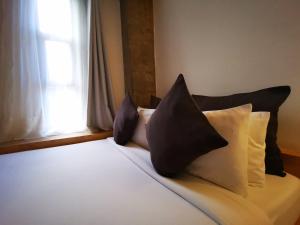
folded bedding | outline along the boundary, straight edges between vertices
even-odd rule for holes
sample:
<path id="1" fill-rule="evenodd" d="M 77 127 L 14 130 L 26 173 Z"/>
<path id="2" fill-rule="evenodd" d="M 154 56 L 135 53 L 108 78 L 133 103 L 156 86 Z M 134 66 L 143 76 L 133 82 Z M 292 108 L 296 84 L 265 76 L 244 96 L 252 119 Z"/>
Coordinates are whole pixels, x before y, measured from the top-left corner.
<path id="1" fill-rule="evenodd" d="M 120 151 L 123 153 L 139 167 L 143 170 L 150 176 L 172 191 L 176 193 L 199 209 L 203 211 L 220 224 L 240 224 L 247 225 L 258 224 L 291 225 L 295 223 L 300 214 L 300 183 L 299 179 L 289 174 L 284 178 L 271 175 L 266 175 L 266 183 L 264 188 L 254 187 L 249 187 L 248 191 L 249 197 L 245 198 L 210 182 L 204 180 L 184 173 L 180 177 L 171 179 L 160 176 L 155 171 L 151 163 L 150 157 L 150 153 L 132 142 L 126 146 L 118 146 Z"/>
<path id="2" fill-rule="evenodd" d="M 275 176 L 267 175 L 265 185 L 263 188 L 259 188 L 249 187 L 247 199 L 255 204 L 264 210 L 271 220 L 274 225 L 294 225 L 300 215 L 300 183 L 299 179 L 287 173 L 286 177 L 283 178 Z"/>

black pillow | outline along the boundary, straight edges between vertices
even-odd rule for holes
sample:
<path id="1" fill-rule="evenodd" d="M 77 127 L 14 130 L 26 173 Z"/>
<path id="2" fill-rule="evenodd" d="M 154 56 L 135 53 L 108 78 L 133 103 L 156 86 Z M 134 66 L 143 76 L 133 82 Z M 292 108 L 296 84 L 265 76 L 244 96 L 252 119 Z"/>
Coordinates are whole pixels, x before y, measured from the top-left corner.
<path id="1" fill-rule="evenodd" d="M 180 74 L 175 83 L 167 95 L 160 103 L 147 125 L 146 132 L 151 154 L 151 160 L 154 167 L 159 174 L 170 177 L 174 176 L 183 171 L 186 166 L 198 157 L 215 149 L 223 147 L 228 144 L 226 140 L 212 127 L 203 113 L 199 111 L 188 91 L 183 75 Z"/>
<path id="2" fill-rule="evenodd" d="M 155 96 L 151 95 L 150 100 L 150 104 L 149 104 L 151 109 L 156 109 L 161 100 L 161 99 Z"/>
<path id="3" fill-rule="evenodd" d="M 253 111 L 266 111 L 270 112 L 270 119 L 268 124 L 266 140 L 266 154 L 265 159 L 266 173 L 281 176 L 285 176 L 283 165 L 283 162 L 281 158 L 280 150 L 277 144 L 278 113 L 279 108 L 290 94 L 291 90 L 289 86 L 280 86 L 276 87 L 273 87 L 253 92 L 236 94 L 228 96 L 217 97 L 213 97 L 197 95 L 193 95 L 194 100 L 196 101 L 198 106 L 202 111 L 217 110 L 234 107 L 248 103 L 252 103 Z"/>
<path id="4" fill-rule="evenodd" d="M 113 134 L 115 142 L 120 145 L 125 145 L 131 138 L 132 137 L 138 121 L 139 115 L 137 111 L 137 107 L 134 103 L 129 95 L 128 96 L 127 94 L 122 103 L 114 121 L 113 130 Z"/>

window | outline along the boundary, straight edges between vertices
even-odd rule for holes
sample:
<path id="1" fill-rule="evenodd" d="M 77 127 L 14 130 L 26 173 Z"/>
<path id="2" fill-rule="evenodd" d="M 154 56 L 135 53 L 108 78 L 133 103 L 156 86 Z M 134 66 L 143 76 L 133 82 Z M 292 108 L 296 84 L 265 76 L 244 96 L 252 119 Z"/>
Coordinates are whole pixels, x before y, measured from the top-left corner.
<path id="1" fill-rule="evenodd" d="M 84 1 L 78 0 L 37 0 L 38 28 L 38 36 L 40 44 L 40 53 L 43 59 L 41 69 L 46 74 L 44 83 L 45 85 L 45 100 L 46 108 L 45 113 L 47 130 L 48 134 L 67 133 L 79 131 L 86 129 L 86 113 L 87 57 L 87 28 Z"/>

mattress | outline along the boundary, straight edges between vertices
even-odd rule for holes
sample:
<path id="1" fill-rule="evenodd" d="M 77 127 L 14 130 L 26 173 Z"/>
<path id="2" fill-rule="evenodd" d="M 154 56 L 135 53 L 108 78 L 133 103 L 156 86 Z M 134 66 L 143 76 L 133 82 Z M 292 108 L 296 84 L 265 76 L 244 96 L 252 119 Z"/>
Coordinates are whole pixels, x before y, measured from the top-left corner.
<path id="1" fill-rule="evenodd" d="M 294 225 L 300 215 L 300 183 L 299 179 L 287 173 L 287 176 L 283 178 L 281 177 L 269 175 L 266 176 L 266 184 L 264 188 L 249 187 L 248 195 L 247 199 L 263 209 L 270 218 L 274 225 Z"/>
<path id="2" fill-rule="evenodd" d="M 185 174 L 176 179 L 168 179 L 157 174 L 151 164 L 150 155 L 148 151 L 132 143 L 124 147 L 116 144 L 112 138 L 72 145 L 0 156 L 0 225 L 7 225 L 51 225 L 84 225 L 88 224 L 119 225 L 154 225 L 158 224 L 171 225 L 205 225 L 215 224 L 232 225 L 238 224 L 249 225 L 255 224 L 270 225 L 286 225 L 293 221 L 299 213 L 299 180 L 289 174 L 286 178 L 267 176 L 267 185 L 265 189 L 251 189 L 247 200 L 225 189 L 204 180 Z M 275 200 L 273 195 L 278 195 L 283 189 L 286 190 Z M 288 211 L 291 213 L 281 213 L 281 211 Z"/>
<path id="3" fill-rule="evenodd" d="M 212 225 L 216 223 L 204 213 L 174 193 L 165 188 L 137 167 L 123 155 L 107 140 L 96 141 L 42 150 L 4 155 L 0 156 L 0 225 L 7 225 L 139 225 L 183 225 Z"/>

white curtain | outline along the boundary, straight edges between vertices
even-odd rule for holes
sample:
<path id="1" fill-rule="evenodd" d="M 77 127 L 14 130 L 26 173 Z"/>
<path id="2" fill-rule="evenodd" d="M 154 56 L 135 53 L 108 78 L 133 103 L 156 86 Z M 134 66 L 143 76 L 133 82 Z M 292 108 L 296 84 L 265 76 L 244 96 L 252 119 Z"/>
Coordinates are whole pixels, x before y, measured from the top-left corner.
<path id="1" fill-rule="evenodd" d="M 78 0 L 0 0 L 0 142 L 58 134 L 78 131 L 86 129 L 87 70 L 87 35 L 87 10 L 86 1 Z"/>

